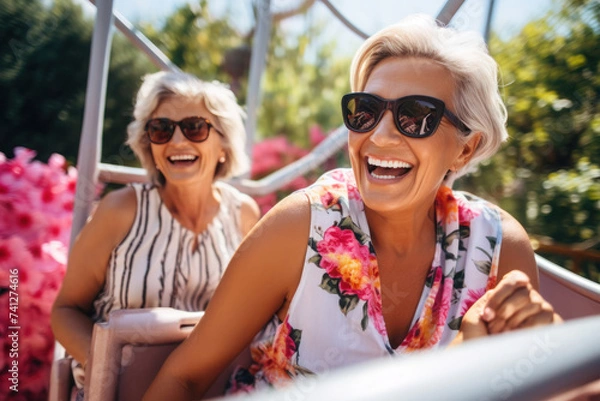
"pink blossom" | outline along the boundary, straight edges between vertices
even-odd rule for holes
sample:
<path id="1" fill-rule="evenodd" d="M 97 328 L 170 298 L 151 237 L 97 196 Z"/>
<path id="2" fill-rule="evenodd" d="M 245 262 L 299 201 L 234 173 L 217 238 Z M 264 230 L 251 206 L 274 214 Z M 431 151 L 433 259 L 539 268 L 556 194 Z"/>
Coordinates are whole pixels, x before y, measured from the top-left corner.
<path id="1" fill-rule="evenodd" d="M 275 205 L 277 201 L 277 197 L 275 193 L 271 193 L 266 195 L 258 197 L 254 197 L 254 198 L 258 205 L 263 215 L 267 212 Z"/>
<path id="2" fill-rule="evenodd" d="M 8 274 L 8 271 L 20 267 L 29 266 L 33 263 L 33 259 L 27 247 L 27 245 L 23 239 L 17 236 L 12 236 L 5 239 L 0 237 L 0 275 Z"/>
<path id="3" fill-rule="evenodd" d="M 329 173 L 329 176 L 336 181 L 343 183 L 347 182 L 349 178 L 353 179 L 353 177 L 348 177 L 348 171 L 344 169 L 337 169 Z"/>
<path id="4" fill-rule="evenodd" d="M 293 162 L 307 154 L 308 151 L 292 143 L 285 137 L 281 135 L 272 138 L 268 138 L 254 145 L 252 157 L 252 167 L 251 174 L 253 179 L 258 179 L 266 176 Z M 254 198 L 259 204 L 263 215 L 280 199 L 286 194 L 298 189 L 308 186 L 310 183 L 307 178 L 302 176 L 295 178 L 291 183 L 280 189 L 279 197 L 276 193 Z"/>
<path id="5" fill-rule="evenodd" d="M 64 169 L 66 166 L 66 161 L 65 157 L 59 154 L 53 153 L 50 157 L 48 161 L 48 165 L 50 168 L 57 169 Z"/>
<path id="6" fill-rule="evenodd" d="M 321 204 L 327 209 L 328 209 L 335 205 L 339 203 L 339 199 L 338 197 L 333 195 L 333 191 L 327 191 L 321 195 Z"/>
<path id="7" fill-rule="evenodd" d="M 261 142 L 256 144 L 253 149 L 252 166 L 252 177 L 263 174 L 272 172 L 285 165 L 285 161 L 290 155 L 289 150 L 292 148 L 286 137 L 280 136 L 266 139 Z"/>
<path id="8" fill-rule="evenodd" d="M 46 399 L 50 367 L 53 355 L 54 339 L 50 326 L 50 311 L 66 270 L 67 246 L 70 235 L 77 172 L 72 168 L 66 169 L 66 161 L 62 155 L 52 155 L 47 164 L 34 160 L 35 151 L 24 148 L 15 148 L 13 159 L 7 159 L 5 155 L 0 153 L 0 285 L 19 294 L 18 314 L 20 330 L 19 367 L 20 384 L 18 393 L 10 394 L 11 399 Z M 0 317 L 0 346 L 6 351 L 7 344 L 8 313 Z M 8 383 L 7 364 L 11 362 L 4 351 L 0 364 L 3 368 L 0 380 L 4 383 Z M 8 311 L 10 291 L 0 296 L 0 309 Z M 3 385 L 0 389 L 0 399 L 7 399 L 10 389 Z"/>
<path id="9" fill-rule="evenodd" d="M 314 147 L 321 143 L 326 137 L 323 131 L 320 126 L 316 125 L 313 125 L 309 130 L 309 137 L 311 146 Z"/>

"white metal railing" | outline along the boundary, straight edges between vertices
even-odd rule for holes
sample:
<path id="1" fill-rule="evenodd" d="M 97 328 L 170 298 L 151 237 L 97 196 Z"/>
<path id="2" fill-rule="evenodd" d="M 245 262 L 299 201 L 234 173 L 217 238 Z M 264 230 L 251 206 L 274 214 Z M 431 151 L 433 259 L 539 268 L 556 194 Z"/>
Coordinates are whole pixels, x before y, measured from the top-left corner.
<path id="1" fill-rule="evenodd" d="M 248 195 L 255 196 L 265 195 L 284 187 L 296 178 L 312 171 L 318 167 L 332 155 L 331 149 L 339 149 L 345 145 L 347 141 L 347 131 L 344 127 L 340 127 L 329 135 L 307 155 L 261 179 L 257 180 L 253 180 L 244 178 L 235 178 L 227 182 Z M 141 168 L 113 165 L 113 164 L 100 163 L 99 175 L 100 181 L 122 184 L 133 182 L 144 182 L 148 180 L 145 170 Z"/>
<path id="2" fill-rule="evenodd" d="M 98 2 L 95 24 L 93 32 L 85 100 L 84 113 L 78 155 L 77 167 L 78 175 L 75 198 L 70 242 L 72 243 L 85 223 L 90 213 L 95 198 L 98 175 L 98 168 L 101 152 L 101 136 L 104 116 L 108 69 L 112 39 L 113 5 L 113 0 L 103 0 Z"/>
<path id="3" fill-rule="evenodd" d="M 134 45 L 144 53 L 155 66 L 164 71 L 180 71 L 179 67 L 172 62 L 166 55 L 121 14 L 117 10 L 112 10 L 114 22 L 114 24 L 119 31 Z M 89 2 L 95 5 L 97 0 L 89 0 Z"/>
<path id="4" fill-rule="evenodd" d="M 552 280 L 586 298 L 595 302 L 600 305 L 600 284 L 594 282 L 568 270 L 536 254 L 535 256 L 538 267 L 541 273 L 549 276 Z"/>

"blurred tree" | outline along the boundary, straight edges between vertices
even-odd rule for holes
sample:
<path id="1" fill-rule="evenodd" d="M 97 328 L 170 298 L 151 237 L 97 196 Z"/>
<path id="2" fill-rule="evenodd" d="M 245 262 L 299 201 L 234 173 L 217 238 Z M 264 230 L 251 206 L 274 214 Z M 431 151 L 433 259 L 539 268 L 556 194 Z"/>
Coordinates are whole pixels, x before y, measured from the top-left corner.
<path id="1" fill-rule="evenodd" d="M 210 14 L 207 0 L 200 0 L 197 5 L 186 4 L 179 8 L 168 18 L 163 26 L 158 28 L 149 24 L 142 24 L 141 29 L 148 38 L 155 44 L 178 66 L 183 70 L 196 75 L 200 78 L 206 80 L 218 80 L 222 82 L 230 82 L 230 76 L 223 67 L 225 57 L 229 52 L 244 46 L 245 38 L 232 27 L 227 14 L 219 18 L 215 18 Z M 237 95 L 243 104 L 243 92 L 239 91 Z M 242 58 L 241 63 L 246 63 Z"/>
<path id="2" fill-rule="evenodd" d="M 127 137 L 127 125 L 132 121 L 133 107 L 136 95 L 141 83 L 141 79 L 144 75 L 158 70 L 140 50 L 134 48 L 131 43 L 118 31 L 114 37 L 111 51 L 107 87 L 107 91 L 103 132 L 102 161 L 119 165 L 140 165 L 130 148 L 124 144 Z"/>
<path id="3" fill-rule="evenodd" d="M 308 134 L 311 126 L 317 124 L 327 132 L 342 124 L 339 102 L 343 94 L 349 91 L 349 70 L 350 60 L 333 56 L 337 44 L 334 40 L 320 44 L 313 49 L 314 54 L 308 54 L 310 43 L 314 43 L 323 31 L 323 26 L 308 17 L 305 21 L 306 28 L 295 36 L 285 31 L 281 24 L 274 26 L 263 84 L 261 107 L 259 113 L 258 132 L 265 137 L 283 134 L 296 143 L 305 146 L 309 143 Z"/>
<path id="4" fill-rule="evenodd" d="M 0 7 L 0 90 L 3 94 L 0 100 L 0 120 L 4 122 L 0 132 L 0 150 L 11 157 L 14 146 L 24 146 L 35 150 L 40 160 L 46 160 L 52 152 L 63 154 L 72 164 L 76 162 L 82 123 L 93 22 L 84 17 L 81 7 L 73 4 L 71 0 L 55 0 L 49 6 L 39 0 L 24 1 L 14 0 L 2 0 Z M 122 164 L 132 164 L 132 154 L 122 144 L 125 138 L 127 123 L 131 120 L 132 101 L 143 74 L 151 70 L 152 66 L 126 42 L 122 36 L 116 34 L 113 44 L 109 76 L 103 142 L 103 157 Z"/>
<path id="5" fill-rule="evenodd" d="M 549 236 L 556 242 L 564 244 L 589 244 L 590 249 L 600 249 L 600 203 L 598 199 L 598 167 L 591 163 L 600 161 L 600 54 L 597 49 L 600 42 L 600 3 L 590 0 L 565 0 L 558 11 L 551 12 L 544 18 L 527 24 L 517 36 L 505 42 L 495 37 L 489 47 L 501 66 L 503 93 L 509 114 L 508 127 L 510 138 L 503 151 L 477 173 L 463 181 L 462 186 L 495 199 L 520 220 L 531 234 Z M 599 271 L 598 261 L 594 270 Z"/>
<path id="6" fill-rule="evenodd" d="M 339 109 L 339 98 L 349 88 L 348 75 L 350 60 L 334 57 L 335 41 L 324 43 L 317 47 L 314 54 L 307 54 L 310 43 L 321 36 L 323 29 L 322 23 L 314 22 L 306 13 L 307 4 L 312 2 L 307 2 L 296 10 L 274 17 L 268 55 L 262 83 L 261 102 L 258 119 L 258 134 L 264 138 L 282 134 L 298 145 L 305 146 L 309 145 L 308 133 L 311 126 L 316 124 L 328 131 L 342 124 Z M 211 14 L 206 0 L 202 0 L 196 5 L 185 4 L 171 15 L 163 26 L 158 28 L 147 24 L 142 25 L 141 29 L 163 52 L 183 70 L 193 73 L 204 79 L 216 79 L 231 84 L 241 104 L 245 103 L 248 67 L 252 37 L 252 32 L 244 33 L 238 32 L 232 25 L 228 13 L 216 18 Z M 306 28 L 301 32 L 291 32 L 285 29 L 286 18 L 302 19 Z"/>
<path id="7" fill-rule="evenodd" d="M 36 150 L 42 160 L 47 160 L 49 153 L 58 152 L 68 156 L 72 160 L 76 154 L 81 126 L 81 118 L 89 54 L 89 42 L 92 26 L 83 19 L 81 9 L 65 1 L 58 1 L 49 9 L 38 0 L 24 2 L 16 0 L 4 0 L 0 13 L 0 41 L 2 48 L 0 87 L 3 95 L 0 101 L 0 113 L 3 126 L 0 132 L 0 142 L 3 152 L 11 154 L 14 146 L 25 146 Z"/>

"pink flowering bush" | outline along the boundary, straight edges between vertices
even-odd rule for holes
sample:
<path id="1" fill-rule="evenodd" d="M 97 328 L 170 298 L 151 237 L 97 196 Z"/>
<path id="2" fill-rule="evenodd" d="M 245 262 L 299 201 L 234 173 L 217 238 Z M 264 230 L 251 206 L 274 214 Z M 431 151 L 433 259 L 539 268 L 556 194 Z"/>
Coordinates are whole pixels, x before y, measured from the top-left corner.
<path id="1" fill-rule="evenodd" d="M 252 164 L 251 175 L 252 179 L 260 179 L 297 160 L 309 153 L 309 150 L 300 147 L 292 143 L 283 135 L 268 138 L 254 145 L 252 156 Z M 255 198 L 260 207 L 263 214 L 265 213 L 279 201 L 290 193 L 298 189 L 306 187 L 316 180 L 320 175 L 324 171 L 337 167 L 340 161 L 344 163 L 346 152 L 342 151 L 343 156 L 333 157 L 325 163 L 322 171 L 317 171 L 307 175 L 297 178 L 279 191 Z M 320 127 L 315 125 L 309 130 L 309 140 L 311 149 L 324 140 L 326 136 Z"/>
<path id="2" fill-rule="evenodd" d="M 68 168 L 64 157 L 55 153 L 51 156 L 47 164 L 34 160 L 35 151 L 16 147 L 12 161 L 0 152 L 0 338 L 2 349 L 0 357 L 1 375 L 0 400 L 47 400 L 50 367 L 53 357 L 54 339 L 50 325 L 50 310 L 65 272 L 77 175 L 73 167 Z"/>

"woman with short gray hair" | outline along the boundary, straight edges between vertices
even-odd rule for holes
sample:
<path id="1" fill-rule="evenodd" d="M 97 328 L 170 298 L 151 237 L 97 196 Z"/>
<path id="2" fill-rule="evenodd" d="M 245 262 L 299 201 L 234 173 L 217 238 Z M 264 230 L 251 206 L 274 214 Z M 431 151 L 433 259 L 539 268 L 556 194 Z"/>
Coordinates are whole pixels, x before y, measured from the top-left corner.
<path id="1" fill-rule="evenodd" d="M 74 374 L 78 387 L 82 387 L 94 322 L 106 321 L 112 310 L 157 307 L 169 307 L 190 311 L 200 311 L 206 308 L 237 246 L 259 218 L 258 206 L 253 199 L 219 180 L 244 173 L 248 168 L 242 110 L 231 91 L 225 85 L 215 82 L 205 82 L 189 74 L 176 72 L 159 72 L 145 77 L 138 94 L 134 110 L 134 120 L 128 127 L 128 142 L 146 170 L 151 182 L 146 184 L 135 183 L 109 193 L 100 201 L 98 207 L 74 243 L 69 256 L 66 275 L 52 311 L 52 327 L 56 338 L 74 359 Z"/>

